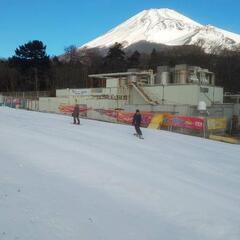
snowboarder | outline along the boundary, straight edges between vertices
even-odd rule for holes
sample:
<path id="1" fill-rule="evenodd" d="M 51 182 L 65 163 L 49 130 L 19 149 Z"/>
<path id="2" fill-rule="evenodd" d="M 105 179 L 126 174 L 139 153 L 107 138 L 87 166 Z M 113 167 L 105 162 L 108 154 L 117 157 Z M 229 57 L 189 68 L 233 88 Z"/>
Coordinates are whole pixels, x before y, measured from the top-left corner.
<path id="1" fill-rule="evenodd" d="M 142 117 L 139 110 L 137 108 L 136 112 L 133 117 L 132 125 L 134 125 L 136 132 L 137 133 L 133 135 L 135 135 L 142 139 L 143 139 L 142 132 L 140 128 Z"/>
<path id="2" fill-rule="evenodd" d="M 79 104 L 76 104 L 75 106 L 72 114 L 74 122 L 72 123 L 74 124 L 78 124 L 79 125 L 80 124 L 79 115 L 80 109 L 79 108 Z"/>

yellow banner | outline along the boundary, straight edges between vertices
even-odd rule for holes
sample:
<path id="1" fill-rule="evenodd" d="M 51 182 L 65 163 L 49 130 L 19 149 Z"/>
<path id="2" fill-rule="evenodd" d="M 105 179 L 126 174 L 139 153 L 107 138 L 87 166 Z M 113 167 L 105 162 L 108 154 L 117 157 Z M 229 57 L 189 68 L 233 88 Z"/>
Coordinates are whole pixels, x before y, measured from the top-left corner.
<path id="1" fill-rule="evenodd" d="M 211 130 L 226 129 L 227 127 L 227 119 L 225 118 L 209 118 L 207 121 L 207 125 L 209 130 Z"/>
<path id="2" fill-rule="evenodd" d="M 148 127 L 149 128 L 155 129 L 159 129 L 161 124 L 162 124 L 164 118 L 164 114 L 155 114 L 150 123 Z"/>

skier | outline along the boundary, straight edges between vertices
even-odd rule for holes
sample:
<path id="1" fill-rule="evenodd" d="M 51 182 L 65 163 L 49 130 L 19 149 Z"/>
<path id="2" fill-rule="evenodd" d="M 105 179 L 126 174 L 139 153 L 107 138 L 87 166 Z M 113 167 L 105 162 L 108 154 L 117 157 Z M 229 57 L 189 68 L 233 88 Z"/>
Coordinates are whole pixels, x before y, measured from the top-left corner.
<path id="1" fill-rule="evenodd" d="M 137 108 L 136 112 L 133 117 L 132 125 L 134 125 L 136 132 L 137 133 L 133 135 L 140 137 L 139 138 L 143 139 L 142 133 L 140 128 L 142 117 L 139 110 Z"/>
<path id="2" fill-rule="evenodd" d="M 79 108 L 79 104 L 76 104 L 75 106 L 72 114 L 74 122 L 72 123 L 74 124 L 78 124 L 79 125 L 80 124 L 79 115 L 80 109 Z"/>

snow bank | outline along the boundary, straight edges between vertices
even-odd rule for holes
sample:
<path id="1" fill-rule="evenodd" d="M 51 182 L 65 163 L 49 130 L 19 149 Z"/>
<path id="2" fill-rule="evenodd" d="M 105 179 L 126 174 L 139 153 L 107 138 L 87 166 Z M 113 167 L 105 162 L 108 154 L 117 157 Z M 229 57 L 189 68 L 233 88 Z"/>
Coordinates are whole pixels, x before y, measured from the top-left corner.
<path id="1" fill-rule="evenodd" d="M 81 120 L 82 126 L 72 126 L 70 117 L 4 108 L 0 108 L 0 239 L 62 240 L 71 239 L 96 240 L 94 239 L 115 240 L 174 240 L 178 239 L 191 240 L 211 240 L 240 240 L 240 146 L 232 145 L 167 132 L 143 129 L 145 140 L 136 139 L 132 134 L 132 127 L 87 120 Z"/>

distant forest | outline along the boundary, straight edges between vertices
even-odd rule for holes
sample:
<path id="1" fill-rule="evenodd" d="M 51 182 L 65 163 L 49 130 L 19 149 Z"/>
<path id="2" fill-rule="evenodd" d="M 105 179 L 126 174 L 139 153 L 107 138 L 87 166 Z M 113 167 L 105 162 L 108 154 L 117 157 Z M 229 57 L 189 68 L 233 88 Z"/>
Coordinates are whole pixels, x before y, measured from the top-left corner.
<path id="1" fill-rule="evenodd" d="M 87 75 L 108 72 L 118 72 L 125 71 L 129 68 L 152 69 L 156 71 L 158 65 L 168 65 L 173 66 L 177 64 L 187 64 L 199 66 L 208 69 L 216 74 L 216 85 L 224 87 L 225 91 L 240 92 L 240 49 L 228 50 L 219 50 L 217 54 L 212 53 L 207 55 L 201 47 L 195 46 L 178 46 L 159 50 L 153 49 L 150 54 L 141 54 L 137 51 L 129 51 L 125 53 L 121 44 L 117 43 L 109 49 L 106 55 L 103 57 L 98 49 L 84 49 L 80 51 L 74 46 L 67 47 L 63 55 L 59 57 L 50 57 L 46 51 L 46 45 L 38 39 L 27 43 L 16 48 L 14 56 L 7 59 L 0 59 L 0 92 L 27 91 L 50 91 L 54 93 L 55 89 L 68 88 L 75 88 L 98 87 L 99 83 L 90 81 Z"/>

